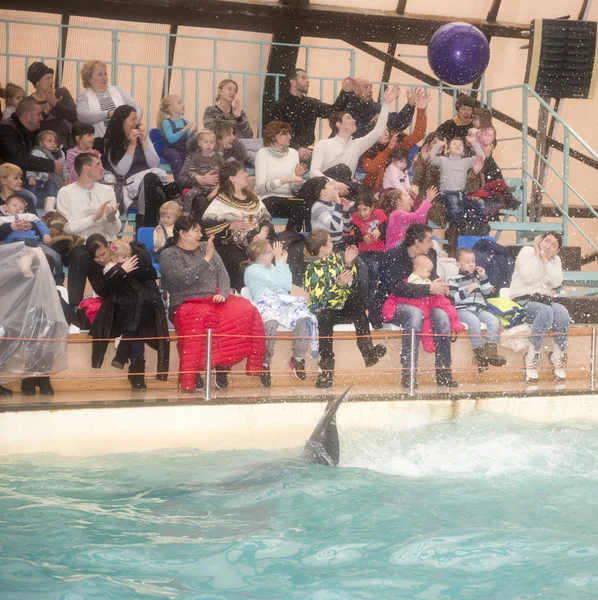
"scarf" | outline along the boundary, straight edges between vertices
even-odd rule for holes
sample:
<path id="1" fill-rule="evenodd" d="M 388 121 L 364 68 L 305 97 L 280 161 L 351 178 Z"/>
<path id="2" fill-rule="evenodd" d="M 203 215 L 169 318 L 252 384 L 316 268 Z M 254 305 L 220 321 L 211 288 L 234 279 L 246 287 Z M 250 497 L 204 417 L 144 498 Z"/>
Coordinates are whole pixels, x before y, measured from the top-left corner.
<path id="1" fill-rule="evenodd" d="M 267 146 L 267 149 L 270 154 L 276 158 L 282 159 L 283 158 L 287 155 L 289 151 L 289 147 L 288 146 L 282 149 L 278 149 L 273 146 Z"/>
<path id="2" fill-rule="evenodd" d="M 91 88 L 87 88 L 85 92 L 88 102 L 90 111 L 95 112 L 100 112 L 101 110 L 99 100 L 96 93 Z M 116 86 L 108 86 L 106 90 L 112 99 L 116 107 L 124 105 L 124 101 L 120 92 Z M 106 127 L 104 124 L 104 120 L 94 124 L 95 136 L 98 137 L 104 137 L 106 131 Z"/>

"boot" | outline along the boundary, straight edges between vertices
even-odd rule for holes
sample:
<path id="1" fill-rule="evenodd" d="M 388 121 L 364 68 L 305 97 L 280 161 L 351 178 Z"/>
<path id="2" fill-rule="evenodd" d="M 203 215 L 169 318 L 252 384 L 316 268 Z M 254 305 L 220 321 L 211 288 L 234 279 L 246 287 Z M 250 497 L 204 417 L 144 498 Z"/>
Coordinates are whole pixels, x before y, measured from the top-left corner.
<path id="1" fill-rule="evenodd" d="M 488 370 L 489 361 L 488 357 L 484 351 L 486 347 L 481 347 L 473 348 L 474 358 L 476 364 L 478 368 L 478 372 L 482 372 Z"/>
<path id="2" fill-rule="evenodd" d="M 0 396 L 5 396 L 7 397 L 12 396 L 13 393 L 12 390 L 1 385 L 0 386 Z"/>
<path id="3" fill-rule="evenodd" d="M 401 383 L 402 387 L 406 389 L 410 389 L 410 370 L 408 369 L 403 369 L 401 373 Z M 415 379 L 414 386 L 415 389 L 419 388 L 418 387 L 417 379 Z"/>
<path id="4" fill-rule="evenodd" d="M 333 380 L 335 363 L 334 359 L 321 359 L 319 364 L 320 372 L 317 378 L 315 385 L 316 389 L 317 388 L 325 389 L 333 387 Z"/>
<path id="5" fill-rule="evenodd" d="M 215 382 L 218 389 L 227 389 L 229 384 L 228 379 L 228 373 L 229 369 L 222 367 L 215 367 L 216 374 L 215 375 Z"/>
<path id="6" fill-rule="evenodd" d="M 525 369 L 525 373 L 526 381 L 531 382 L 537 382 L 539 378 L 538 368 L 540 364 L 540 355 L 531 344 L 530 344 L 527 352 L 524 359 Z"/>
<path id="7" fill-rule="evenodd" d="M 452 388 L 457 388 L 458 384 L 452 377 L 452 372 L 448 369 L 436 370 L 436 381 L 437 385 L 441 387 Z"/>
<path id="8" fill-rule="evenodd" d="M 47 377 L 39 377 L 35 378 L 35 384 L 39 389 L 42 395 L 50 396 L 54 396 L 54 391 L 52 386 L 50 382 L 50 378 L 46 376 Z"/>
<path id="9" fill-rule="evenodd" d="M 379 359 L 386 355 L 387 349 L 384 345 L 380 344 L 371 346 L 362 353 L 366 367 L 371 367 L 378 363 Z"/>
<path id="10" fill-rule="evenodd" d="M 266 364 L 263 364 L 262 369 L 262 371 L 260 377 L 260 381 L 263 386 L 267 388 L 270 388 L 272 384 L 271 377 L 270 369 L 270 365 Z"/>
<path id="11" fill-rule="evenodd" d="M 132 389 L 136 391 L 143 391 L 147 390 L 144 377 L 145 369 L 145 360 L 137 360 L 133 359 L 130 364 L 128 378 Z"/>
<path id="12" fill-rule="evenodd" d="M 296 378 L 303 381 L 306 379 L 305 366 L 305 359 L 297 359 L 293 357 L 290 360 L 289 365 L 293 371 Z"/>
<path id="13" fill-rule="evenodd" d="M 556 381 L 564 381 L 566 378 L 565 366 L 567 363 L 567 354 L 559 348 L 555 343 L 553 351 L 549 353 L 549 359 L 553 367 L 553 376 Z"/>
<path id="14" fill-rule="evenodd" d="M 21 394 L 28 396 L 35 396 L 36 392 L 35 378 L 26 378 L 21 381 Z"/>
<path id="15" fill-rule="evenodd" d="M 489 365 L 499 367 L 506 365 L 506 358 L 498 354 L 498 349 L 496 343 L 488 343 L 483 347 L 485 357 Z"/>
<path id="16" fill-rule="evenodd" d="M 111 363 L 111 366 L 118 369 L 123 370 L 125 366 L 129 361 L 130 342 L 125 340 L 121 340 L 117 347 L 115 356 Z"/>

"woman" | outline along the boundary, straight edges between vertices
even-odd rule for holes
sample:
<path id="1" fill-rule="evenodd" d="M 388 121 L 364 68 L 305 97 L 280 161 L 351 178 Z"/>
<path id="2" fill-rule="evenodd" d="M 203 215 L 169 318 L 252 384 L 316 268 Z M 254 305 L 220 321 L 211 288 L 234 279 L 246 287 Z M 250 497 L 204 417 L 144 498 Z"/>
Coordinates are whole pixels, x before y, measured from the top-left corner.
<path id="1" fill-rule="evenodd" d="M 146 390 L 145 379 L 145 359 L 144 348 L 146 343 L 157 351 L 158 357 L 156 379 L 166 381 L 168 376 L 169 356 L 169 341 L 168 326 L 160 292 L 156 283 L 157 275 L 148 252 L 140 247 L 131 246 L 131 257 L 103 273 L 102 304 L 93 321 L 90 332 L 94 340 L 92 348 L 92 368 L 101 368 L 108 345 L 108 339 L 122 336 L 112 366 L 122 369 L 130 359 L 128 378 L 132 390 Z M 103 269 L 111 260 L 111 244 L 101 234 L 93 234 L 85 241 L 85 247 L 92 260 Z"/>
<path id="2" fill-rule="evenodd" d="M 304 182 L 303 177 L 307 169 L 306 165 L 300 163 L 298 151 L 290 147 L 292 133 L 291 126 L 281 121 L 273 121 L 268 124 L 263 133 L 264 147 L 257 152 L 255 163 L 255 184 L 258 195 L 272 216 L 288 218 L 287 230 L 299 232 L 304 226 L 307 215 L 305 201 L 296 196 Z"/>
<path id="3" fill-rule="evenodd" d="M 556 380 L 564 380 L 566 376 L 565 367 L 567 359 L 566 352 L 570 319 L 566 308 L 553 300 L 553 291 L 563 283 L 563 272 L 560 258 L 558 254 L 562 245 L 562 236 L 554 231 L 535 237 L 533 247 L 527 246 L 523 247 L 518 254 L 510 289 L 510 297 L 525 309 L 532 333 L 528 351 L 525 357 L 525 373 L 527 381 L 534 382 L 538 380 L 538 367 L 540 363 L 540 352 L 544 337 L 551 328 L 554 335 L 554 349 L 549 354 L 549 359 L 553 367 L 553 373 Z"/>
<path id="4" fill-rule="evenodd" d="M 205 330 L 210 327 L 215 335 L 230 334 L 228 339 L 216 337 L 213 345 L 212 360 L 216 370 L 216 385 L 221 389 L 228 387 L 227 373 L 230 367 L 247 357 L 247 375 L 260 375 L 265 346 L 262 320 L 256 308 L 244 299 L 229 295 L 230 281 L 222 259 L 214 249 L 214 242 L 212 236 L 207 243 L 201 243 L 202 233 L 199 222 L 184 216 L 177 219 L 174 226 L 173 235 L 160 255 L 160 269 L 163 279 L 163 283 L 169 294 L 169 316 L 179 337 L 178 346 L 180 361 L 180 372 L 179 381 L 184 392 L 192 392 L 196 389 L 203 389 L 203 381 L 199 373 L 206 369 Z"/>
<path id="5" fill-rule="evenodd" d="M 236 82 L 230 79 L 225 79 L 219 83 L 218 90 L 214 105 L 207 107 L 204 112 L 203 123 L 205 128 L 211 128 L 214 122 L 223 120 L 232 124 L 234 129 L 234 134 L 237 139 L 248 139 L 253 138 L 253 131 L 245 113 L 242 108 L 241 99 L 237 97 L 238 89 Z"/>
<path id="6" fill-rule="evenodd" d="M 219 184 L 219 194 L 209 205 L 201 220 L 207 236 L 214 236 L 215 246 L 222 259 L 230 277 L 232 287 L 239 291 L 243 288 L 243 274 L 240 264 L 245 261 L 247 247 L 251 241 L 273 239 L 275 237 L 270 214 L 262 202 L 248 186 L 248 176 L 242 164 L 232 160 L 221 169 Z"/>
<path id="7" fill-rule="evenodd" d="M 125 104 L 133 107 L 137 113 L 137 117 L 140 121 L 144 112 L 129 93 L 118 87 L 109 85 L 106 65 L 103 61 L 93 60 L 85 63 L 81 68 L 81 76 L 82 84 L 85 89 L 77 98 L 76 110 L 78 120 L 94 126 L 95 138 L 103 138 L 110 120 L 116 108 Z"/>
<path id="8" fill-rule="evenodd" d="M 31 96 L 42 108 L 44 119 L 41 125 L 41 130 L 52 130 L 59 136 L 59 144 L 67 150 L 70 146 L 70 130 L 77 118 L 77 113 L 75 103 L 69 91 L 65 88 L 54 89 L 54 70 L 48 67 L 43 62 L 35 62 L 30 65 L 27 74 L 27 78 L 35 88 L 35 92 Z"/>
<path id="9" fill-rule="evenodd" d="M 124 209 L 128 209 L 136 199 L 139 212 L 136 219 L 136 227 L 157 227 L 159 208 L 165 198 L 162 187 L 167 181 L 167 173 L 159 168 L 160 160 L 148 136 L 139 122 L 135 107 L 124 105 L 115 109 L 109 123 L 104 141 L 104 151 L 111 170 L 125 179 L 123 190 Z"/>

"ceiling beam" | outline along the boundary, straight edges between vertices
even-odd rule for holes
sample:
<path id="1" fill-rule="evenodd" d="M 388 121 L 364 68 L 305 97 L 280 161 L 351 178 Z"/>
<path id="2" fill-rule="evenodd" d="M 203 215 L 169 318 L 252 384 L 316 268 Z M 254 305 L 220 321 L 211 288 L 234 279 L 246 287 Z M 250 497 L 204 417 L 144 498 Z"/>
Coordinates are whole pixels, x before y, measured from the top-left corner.
<path id="1" fill-rule="evenodd" d="M 499 11 L 501 6 L 502 0 L 493 0 L 493 2 L 487 16 L 487 21 L 492 23 L 496 23 Z"/>
<path id="2" fill-rule="evenodd" d="M 305 36 L 343 39 L 350 35 L 353 39 L 388 43 L 399 40 L 403 43 L 426 45 L 436 30 L 443 25 L 456 19 L 451 17 L 423 15 L 400 15 L 393 11 L 379 11 L 322 5 L 313 2 L 306 6 L 301 0 L 291 0 L 288 5 L 275 1 L 257 2 L 253 0 L 96 0 L 84 2 L 80 0 L 62 0 L 56 3 L 45 0 L 27 0 L 27 10 L 48 13 L 61 13 L 80 16 L 183 25 L 283 34 L 295 32 L 299 27 Z M 467 20 L 485 33 L 497 37 L 524 38 L 529 26 L 511 23 L 489 23 L 484 20 Z M 0 8 L 23 9 L 23 0 L 0 0 Z"/>

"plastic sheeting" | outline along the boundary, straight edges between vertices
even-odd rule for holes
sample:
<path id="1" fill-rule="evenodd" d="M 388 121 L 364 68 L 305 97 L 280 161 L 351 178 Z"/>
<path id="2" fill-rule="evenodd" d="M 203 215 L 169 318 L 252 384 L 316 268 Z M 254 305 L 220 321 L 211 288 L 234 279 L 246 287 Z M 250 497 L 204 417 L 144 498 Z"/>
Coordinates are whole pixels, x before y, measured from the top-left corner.
<path id="1" fill-rule="evenodd" d="M 59 296 L 46 258 L 41 250 L 26 246 L 21 242 L 0 245 L 0 369 L 0 383 L 8 381 L 7 376 L 16 378 L 21 377 L 50 375 L 66 369 L 66 339 L 69 333 L 69 327 L 64 316 Z"/>

